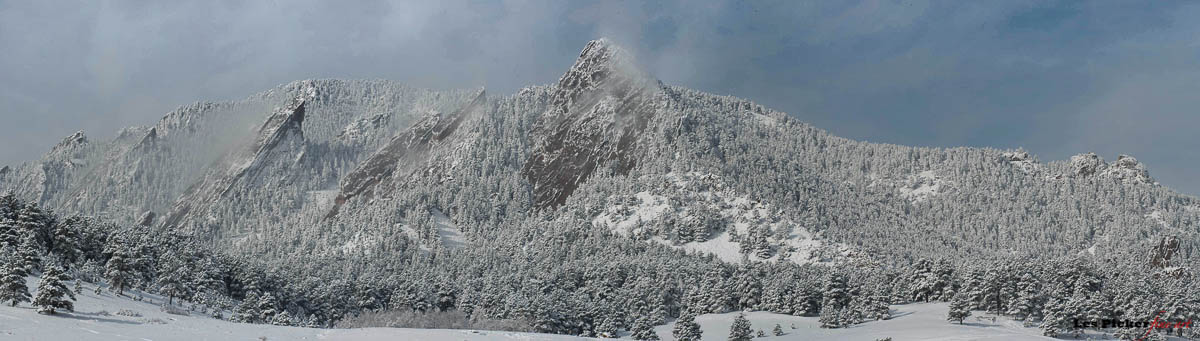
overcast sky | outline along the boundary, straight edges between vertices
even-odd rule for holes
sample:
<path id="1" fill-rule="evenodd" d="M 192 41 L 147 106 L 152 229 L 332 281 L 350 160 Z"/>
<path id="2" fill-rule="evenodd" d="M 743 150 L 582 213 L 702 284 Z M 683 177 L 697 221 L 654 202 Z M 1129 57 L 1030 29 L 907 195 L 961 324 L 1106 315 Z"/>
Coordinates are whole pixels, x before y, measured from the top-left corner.
<path id="1" fill-rule="evenodd" d="M 607 36 L 633 51 L 647 70 L 667 83 L 751 99 L 848 138 L 905 145 L 1023 147 L 1047 161 L 1093 150 L 1111 162 L 1120 152 L 1138 157 L 1161 183 L 1195 195 L 1200 189 L 1200 3 L 1160 1 L 952 1 L 942 2 L 658 1 L 434 2 L 318 1 L 20 1 L 0 0 L 0 164 L 13 164 L 38 157 L 64 136 L 82 128 L 93 138 L 109 138 L 123 126 L 151 124 L 175 106 L 200 101 L 240 99 L 289 81 L 311 78 L 384 78 L 435 89 L 486 86 L 492 94 L 509 94 L 523 86 L 552 83 L 566 70 L 588 40 Z"/>

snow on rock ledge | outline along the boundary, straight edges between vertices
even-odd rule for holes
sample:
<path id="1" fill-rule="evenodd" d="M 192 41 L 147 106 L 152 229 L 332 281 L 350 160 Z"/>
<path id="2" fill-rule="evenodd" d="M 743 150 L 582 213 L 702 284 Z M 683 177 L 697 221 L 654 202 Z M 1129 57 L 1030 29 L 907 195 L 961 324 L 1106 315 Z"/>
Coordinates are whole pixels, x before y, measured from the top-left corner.
<path id="1" fill-rule="evenodd" d="M 1073 156 L 1070 161 L 1071 168 L 1072 172 L 1069 176 L 1077 178 L 1085 178 L 1095 176 L 1104 176 L 1118 179 L 1126 183 L 1156 184 L 1150 176 L 1144 164 L 1138 162 L 1135 158 L 1123 154 L 1118 156 L 1117 160 L 1111 164 L 1105 163 L 1104 159 L 1093 153 L 1086 153 Z"/>
<path id="2" fill-rule="evenodd" d="M 1108 167 L 1105 174 L 1122 180 L 1128 183 L 1138 183 L 1153 184 L 1154 180 L 1150 176 L 1145 166 L 1134 158 L 1127 155 L 1119 155 L 1118 159 Z"/>
<path id="3" fill-rule="evenodd" d="M 1085 177 L 1093 175 L 1104 170 L 1107 166 L 1101 157 L 1094 153 L 1086 153 L 1072 156 L 1070 160 L 1072 172 L 1072 175 L 1078 177 Z"/>
<path id="4" fill-rule="evenodd" d="M 915 203 L 922 202 L 940 194 L 948 192 L 953 189 L 952 182 L 944 179 L 931 170 L 926 170 L 912 177 L 908 180 L 907 184 L 899 188 L 900 196 Z"/>
<path id="5" fill-rule="evenodd" d="M 1015 151 L 1013 152 L 1004 152 L 1001 158 L 1003 162 L 1008 162 L 1009 164 L 1027 174 L 1031 174 L 1040 170 L 1040 166 L 1036 160 L 1028 152 L 1022 151 Z"/>

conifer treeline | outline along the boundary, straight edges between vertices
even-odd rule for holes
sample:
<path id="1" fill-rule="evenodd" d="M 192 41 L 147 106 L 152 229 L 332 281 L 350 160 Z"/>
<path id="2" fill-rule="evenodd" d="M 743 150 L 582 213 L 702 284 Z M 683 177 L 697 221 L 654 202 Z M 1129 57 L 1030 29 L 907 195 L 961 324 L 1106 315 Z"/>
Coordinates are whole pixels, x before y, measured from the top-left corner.
<path id="1" fill-rule="evenodd" d="M 1048 336 L 1075 334 L 1073 319 L 1200 319 L 1200 294 L 1186 289 L 1195 280 L 1187 271 L 1079 257 L 1052 259 L 1002 259 L 987 261 L 919 260 L 903 268 L 851 263 L 844 267 L 762 262 L 735 265 L 657 245 L 585 229 L 544 229 L 542 235 L 499 235 L 493 242 L 462 250 L 407 251 L 394 254 L 347 258 L 337 255 L 315 255 L 288 260 L 251 259 L 212 252 L 191 238 L 135 225 L 119 225 L 88 218 L 62 218 L 9 196 L 0 197 L 0 234 L 5 254 L 4 298 L 26 303 L 30 296 L 13 281 L 45 269 L 42 277 L 64 278 L 59 265 L 76 278 L 103 285 L 118 295 L 134 290 L 157 293 L 191 309 L 234 321 L 283 325 L 326 326 L 357 313 L 376 310 L 459 311 L 473 319 L 521 320 L 539 332 L 610 337 L 623 329 L 649 338 L 648 330 L 674 317 L 747 310 L 819 317 L 823 326 L 833 328 L 890 317 L 889 304 L 957 300 L 956 304 L 1014 317 L 1042 327 Z M 66 286 L 49 282 L 50 290 L 66 290 Z M 694 328 L 684 326 L 679 333 L 691 336 Z M 524 244 L 502 238 L 525 238 Z"/>

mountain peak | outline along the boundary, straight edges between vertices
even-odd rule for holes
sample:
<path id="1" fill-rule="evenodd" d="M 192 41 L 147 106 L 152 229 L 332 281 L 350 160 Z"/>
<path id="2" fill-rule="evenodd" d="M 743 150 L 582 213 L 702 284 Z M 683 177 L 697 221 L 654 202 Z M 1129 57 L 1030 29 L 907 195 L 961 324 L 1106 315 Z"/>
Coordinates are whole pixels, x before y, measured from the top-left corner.
<path id="1" fill-rule="evenodd" d="M 560 91 L 554 102 L 554 106 L 564 109 L 580 99 L 581 95 L 594 89 L 614 86 L 624 88 L 643 88 L 653 79 L 636 67 L 632 55 L 619 46 L 607 39 L 601 38 L 590 42 L 584 47 L 576 61 L 571 67 L 560 79 L 558 85 Z"/>
<path id="2" fill-rule="evenodd" d="M 612 167 L 613 174 L 626 174 L 634 165 L 638 140 L 656 111 L 654 97 L 661 89 L 654 79 L 637 68 L 630 54 L 606 39 L 598 39 L 587 43 L 574 64 L 562 77 L 552 96 L 550 106 L 534 126 L 533 152 L 522 171 L 534 187 L 536 206 L 561 205 L 577 186 L 588 179 L 595 170 L 601 166 Z"/>
<path id="3" fill-rule="evenodd" d="M 72 153 L 82 146 L 86 146 L 89 142 L 88 139 L 82 130 L 80 130 L 66 137 L 51 150 L 51 154 Z"/>
<path id="4" fill-rule="evenodd" d="M 87 143 L 87 138 L 83 130 L 79 130 L 63 139 L 57 146 L 61 147 L 69 146 L 78 144 Z"/>

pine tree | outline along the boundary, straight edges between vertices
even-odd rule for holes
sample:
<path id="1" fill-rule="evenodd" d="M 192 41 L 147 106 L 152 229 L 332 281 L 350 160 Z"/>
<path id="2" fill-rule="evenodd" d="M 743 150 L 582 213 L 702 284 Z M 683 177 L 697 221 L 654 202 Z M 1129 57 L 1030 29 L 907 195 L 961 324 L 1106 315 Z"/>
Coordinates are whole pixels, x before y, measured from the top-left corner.
<path id="1" fill-rule="evenodd" d="M 259 313 L 258 321 L 267 322 L 271 320 L 278 312 L 276 299 L 269 291 L 259 297 L 256 308 Z"/>
<path id="2" fill-rule="evenodd" d="M 17 256 L 14 248 L 10 247 L 4 247 L 1 251 L 0 257 L 4 257 L 0 266 L 0 302 L 8 302 L 10 306 L 15 306 L 22 302 L 27 302 L 31 299 L 25 279 L 27 275 L 23 264 Z"/>
<path id="3" fill-rule="evenodd" d="M 781 326 L 782 325 L 777 324 L 773 327 L 772 334 L 772 335 L 777 336 L 781 336 L 785 334 Z"/>
<path id="4" fill-rule="evenodd" d="M 632 338 L 636 340 L 659 340 L 658 335 L 654 332 L 652 318 L 648 315 L 644 314 L 638 317 L 631 328 Z"/>
<path id="5" fill-rule="evenodd" d="M 50 238 L 49 252 L 56 255 L 63 260 L 62 266 L 66 269 L 70 269 L 69 265 L 75 263 L 80 260 L 79 239 L 79 234 L 77 230 L 83 223 L 83 218 L 73 217 L 61 223 L 53 224 L 53 229 Z"/>
<path id="6" fill-rule="evenodd" d="M 1007 314 L 1013 316 L 1019 320 L 1035 320 L 1040 318 L 1042 295 L 1037 279 L 1030 273 L 1026 271 L 1018 281 L 1015 301 L 1011 306 Z"/>
<path id="7" fill-rule="evenodd" d="M 836 310 L 840 310 L 848 305 L 852 298 L 849 291 L 849 287 L 845 275 L 837 272 L 832 272 L 828 277 L 824 286 L 822 302 L 822 309 L 828 307 Z"/>
<path id="8" fill-rule="evenodd" d="M 965 318 L 971 315 L 971 303 L 968 294 L 960 293 L 953 297 L 950 303 L 947 320 L 950 321 L 956 321 L 961 324 Z"/>
<path id="9" fill-rule="evenodd" d="M 0 214 L 0 247 L 9 246 L 14 248 L 18 247 L 21 241 L 21 235 L 20 230 L 17 224 L 17 221 L 3 214 Z"/>
<path id="10" fill-rule="evenodd" d="M 111 238 L 106 248 L 106 253 L 111 254 L 106 264 L 104 276 L 109 283 L 110 289 L 114 291 L 117 295 L 122 295 L 133 280 L 134 272 L 132 261 L 128 250 L 119 239 L 113 240 Z"/>
<path id="11" fill-rule="evenodd" d="M 245 297 L 237 307 L 230 319 L 235 322 L 250 323 L 257 323 L 261 322 L 261 313 L 258 309 L 259 301 L 259 297 L 255 292 L 251 291 Z"/>
<path id="12" fill-rule="evenodd" d="M 20 257 L 21 265 L 27 274 L 31 274 L 40 269 L 41 259 L 40 255 L 41 253 L 39 244 L 35 233 L 31 231 L 23 232 L 22 240 L 17 251 Z"/>
<path id="13" fill-rule="evenodd" d="M 597 337 L 606 338 L 614 338 L 618 337 L 618 333 L 622 326 L 623 322 L 620 312 L 612 311 L 608 311 L 607 313 L 603 314 L 594 329 L 594 331 Z"/>
<path id="14" fill-rule="evenodd" d="M 38 286 L 37 294 L 32 303 L 35 306 L 39 308 L 38 312 L 44 314 L 55 314 L 56 309 L 63 309 L 69 311 L 73 311 L 73 302 L 75 299 L 75 295 L 67 286 L 66 282 L 70 280 L 69 276 L 60 268 L 55 265 L 51 265 L 42 275 L 41 280 Z"/>
<path id="15" fill-rule="evenodd" d="M 824 285 L 820 316 L 821 327 L 826 328 L 836 328 L 848 325 L 845 323 L 847 316 L 845 311 L 848 307 L 852 299 L 849 290 L 846 277 L 842 274 L 837 272 L 831 272 L 827 278 Z"/>
<path id="16" fill-rule="evenodd" d="M 676 321 L 672 331 L 672 334 L 676 341 L 697 341 L 701 340 L 702 332 L 699 325 L 695 321 L 695 315 L 690 312 L 685 310 Z"/>
<path id="17" fill-rule="evenodd" d="M 191 271 L 182 257 L 184 257 L 180 251 L 168 251 L 159 263 L 158 276 L 156 282 L 159 292 L 167 296 L 168 300 L 168 304 L 173 304 L 173 299 L 177 297 L 183 297 L 189 290 L 188 284 Z"/>
<path id="18" fill-rule="evenodd" d="M 820 312 L 819 316 L 820 328 L 838 328 L 843 326 L 841 316 L 842 318 L 842 310 L 831 306 L 827 307 L 823 306 Z"/>
<path id="19" fill-rule="evenodd" d="M 295 324 L 294 320 L 290 313 L 284 310 L 276 314 L 270 319 L 269 323 L 273 325 L 282 326 L 290 326 Z"/>
<path id="20" fill-rule="evenodd" d="M 733 341 L 750 341 L 753 337 L 753 331 L 750 322 L 746 319 L 744 314 L 741 313 L 734 319 L 732 323 L 728 340 Z"/>

